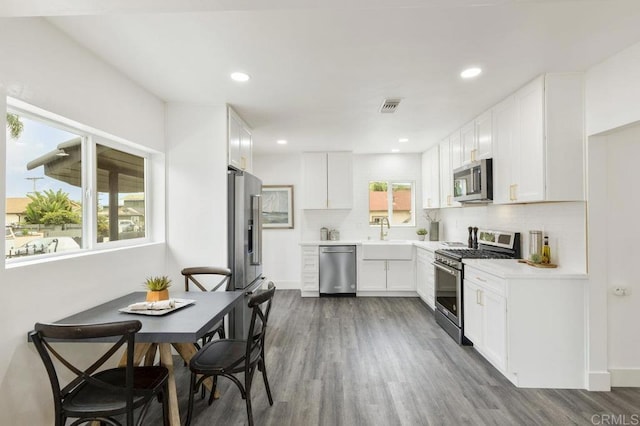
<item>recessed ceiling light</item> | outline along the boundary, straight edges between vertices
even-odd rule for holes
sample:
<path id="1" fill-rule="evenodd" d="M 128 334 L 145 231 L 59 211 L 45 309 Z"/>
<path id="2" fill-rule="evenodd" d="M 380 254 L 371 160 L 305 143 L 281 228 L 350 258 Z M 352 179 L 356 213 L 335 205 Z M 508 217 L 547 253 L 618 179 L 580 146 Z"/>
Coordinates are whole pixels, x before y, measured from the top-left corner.
<path id="1" fill-rule="evenodd" d="M 287 144 L 287 140 L 286 140 L 280 139 L 282 140 L 277 140 L 277 144 L 281 145 L 285 145 Z"/>
<path id="2" fill-rule="evenodd" d="M 398 153 L 401 151 L 398 149 L 392 149 L 391 152 L 394 153 Z"/>
<path id="3" fill-rule="evenodd" d="M 404 143 L 409 141 L 409 139 L 407 138 L 401 138 L 398 140 L 400 143 Z"/>
<path id="4" fill-rule="evenodd" d="M 230 75 L 230 76 L 232 80 L 240 82 L 245 82 L 249 80 L 250 78 L 251 77 L 247 74 L 242 72 L 235 72 Z"/>
<path id="5" fill-rule="evenodd" d="M 467 79 L 475 77 L 479 75 L 482 71 L 481 69 L 476 67 L 472 67 L 472 68 L 465 69 L 465 70 L 461 72 L 460 76 L 463 78 Z"/>

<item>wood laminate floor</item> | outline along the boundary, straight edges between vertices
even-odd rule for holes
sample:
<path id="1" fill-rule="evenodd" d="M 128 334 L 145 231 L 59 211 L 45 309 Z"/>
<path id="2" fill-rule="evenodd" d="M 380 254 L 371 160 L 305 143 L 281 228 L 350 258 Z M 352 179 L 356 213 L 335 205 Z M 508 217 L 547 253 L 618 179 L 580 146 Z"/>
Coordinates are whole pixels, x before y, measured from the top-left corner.
<path id="1" fill-rule="evenodd" d="M 640 388 L 618 388 L 611 392 L 591 392 L 580 390 L 517 389 L 470 347 L 459 346 L 435 323 L 432 312 L 417 298 L 301 298 L 298 290 L 283 290 L 276 292 L 267 339 L 267 368 L 275 405 L 269 406 L 261 376 L 256 375 L 252 392 L 253 413 L 256 425 L 293 426 L 320 425 L 367 425 L 577 425 L 640 424 Z M 210 406 L 197 397 L 192 425 L 241 425 L 247 423 L 245 404 L 234 384 L 221 377 L 218 385 L 223 396 Z M 176 374 L 182 418 L 186 418 L 189 370 L 177 361 Z M 161 424 L 159 410 L 155 408 L 148 416 L 149 424 Z"/>

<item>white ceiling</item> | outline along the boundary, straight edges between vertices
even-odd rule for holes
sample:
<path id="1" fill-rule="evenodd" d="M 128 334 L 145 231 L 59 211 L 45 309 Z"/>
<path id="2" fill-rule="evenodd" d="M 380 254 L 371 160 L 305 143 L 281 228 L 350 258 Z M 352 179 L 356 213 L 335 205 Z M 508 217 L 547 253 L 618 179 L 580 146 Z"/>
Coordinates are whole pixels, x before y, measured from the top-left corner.
<path id="1" fill-rule="evenodd" d="M 308 150 L 352 150 L 358 153 L 389 152 L 391 148 L 400 148 L 402 152 L 421 152 L 541 72 L 583 70 L 640 40 L 640 0 L 527 1 L 523 0 L 396 0 L 269 0 L 256 1 L 158 0 L 113 0 L 107 9 L 99 1 L 61 0 L 20 1 L 10 0 L 0 10 L 0 15 L 45 16 L 72 38 L 165 101 L 204 104 L 232 104 L 253 128 L 256 152 L 280 152 Z M 386 96 L 403 98 L 396 113 L 383 115 L 377 111 Z M 474 81 L 462 81 L 458 72 L 471 65 L 481 66 L 485 72 Z M 230 72 L 244 70 L 253 78 L 246 84 L 229 81 Z M 276 145 L 276 139 L 288 139 L 288 146 Z M 400 137 L 410 138 L 408 143 L 398 144 Z"/>

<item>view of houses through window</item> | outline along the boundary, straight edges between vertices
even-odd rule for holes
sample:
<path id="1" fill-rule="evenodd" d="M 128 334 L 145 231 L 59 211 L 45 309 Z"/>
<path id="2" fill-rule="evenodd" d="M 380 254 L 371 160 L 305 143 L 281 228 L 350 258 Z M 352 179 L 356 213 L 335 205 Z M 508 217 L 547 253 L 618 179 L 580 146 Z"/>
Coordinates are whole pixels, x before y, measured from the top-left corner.
<path id="1" fill-rule="evenodd" d="M 390 226 L 415 226 L 414 201 L 414 190 L 412 182 L 371 181 L 369 184 L 369 221 L 370 225 L 379 225 L 384 217 L 388 218 Z"/>
<path id="2" fill-rule="evenodd" d="M 85 239 L 89 235 L 94 235 L 97 243 L 127 239 L 145 237 L 145 158 L 98 144 L 92 145 L 93 136 L 46 119 L 16 111 L 9 110 L 7 114 L 6 145 L 6 163 L 5 258 L 9 259 L 89 249 L 95 246 Z M 97 189 L 95 198 L 97 206 L 84 206 L 83 196 L 93 185 L 87 182 L 89 176 L 95 176 Z M 95 152 L 95 157 L 88 159 L 86 152 Z M 95 163 L 96 169 L 90 170 Z"/>

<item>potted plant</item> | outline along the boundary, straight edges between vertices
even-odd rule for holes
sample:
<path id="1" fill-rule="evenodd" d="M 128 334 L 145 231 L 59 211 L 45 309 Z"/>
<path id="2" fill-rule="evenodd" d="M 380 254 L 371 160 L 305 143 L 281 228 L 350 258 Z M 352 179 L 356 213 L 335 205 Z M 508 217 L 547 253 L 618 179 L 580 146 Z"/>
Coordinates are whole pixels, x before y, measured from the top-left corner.
<path id="1" fill-rule="evenodd" d="M 156 276 L 154 277 L 148 277 L 145 281 L 145 285 L 147 289 L 146 301 L 150 302 L 169 299 L 169 294 L 168 289 L 171 285 L 171 281 L 168 276 Z"/>
<path id="2" fill-rule="evenodd" d="M 420 241 L 424 241 L 425 239 L 425 237 L 428 233 L 428 231 L 424 228 L 419 228 L 416 232 Z"/>

